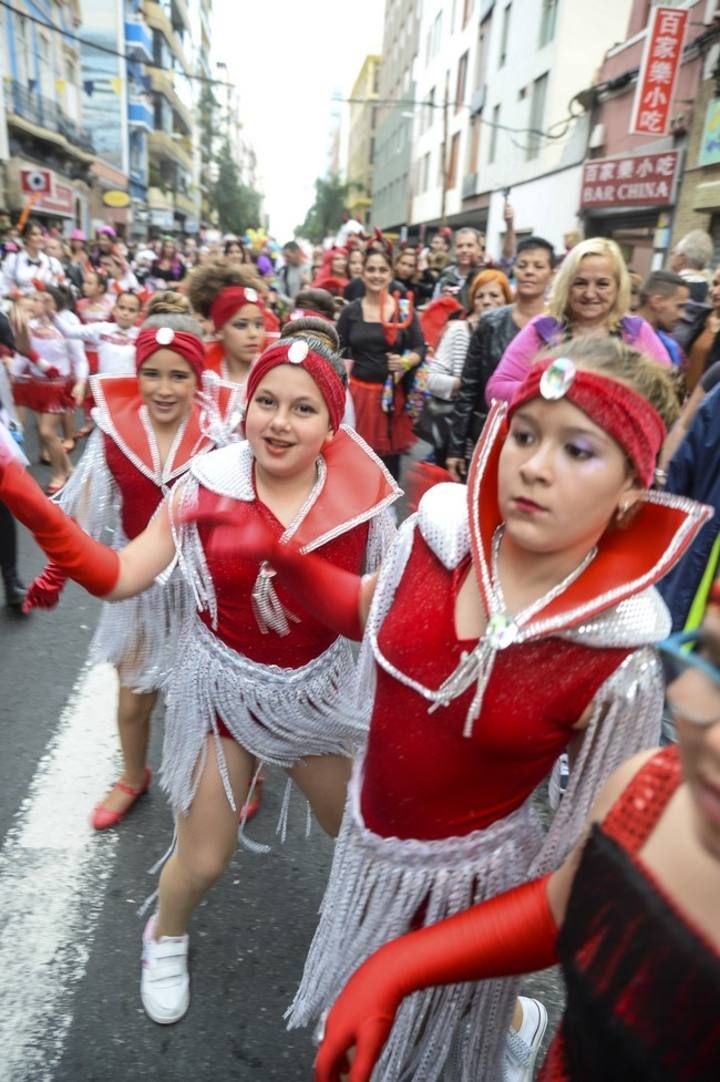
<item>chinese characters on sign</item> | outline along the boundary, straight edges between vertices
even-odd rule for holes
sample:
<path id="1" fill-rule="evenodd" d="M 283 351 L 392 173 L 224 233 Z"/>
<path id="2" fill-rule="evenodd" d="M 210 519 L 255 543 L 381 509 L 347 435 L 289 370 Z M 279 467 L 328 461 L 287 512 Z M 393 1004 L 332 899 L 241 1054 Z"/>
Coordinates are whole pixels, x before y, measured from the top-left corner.
<path id="1" fill-rule="evenodd" d="M 669 127 L 671 107 L 681 59 L 688 14 L 688 9 L 655 7 L 647 31 L 642 63 L 639 74 L 630 129 L 630 134 L 665 135 Z"/>
<path id="2" fill-rule="evenodd" d="M 677 151 L 669 151 L 664 153 L 585 161 L 583 172 L 580 206 L 584 209 L 655 205 L 666 205 L 673 201 L 679 156 Z"/>

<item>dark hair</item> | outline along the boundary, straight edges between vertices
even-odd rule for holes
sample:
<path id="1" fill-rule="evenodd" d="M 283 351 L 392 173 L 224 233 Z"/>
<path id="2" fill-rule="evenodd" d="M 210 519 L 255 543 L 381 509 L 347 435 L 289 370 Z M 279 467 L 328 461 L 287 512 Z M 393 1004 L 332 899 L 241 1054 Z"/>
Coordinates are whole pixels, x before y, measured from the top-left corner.
<path id="1" fill-rule="evenodd" d="M 66 287 L 45 285 L 43 291 L 50 295 L 53 299 L 58 312 L 65 310 L 74 311 L 74 300 L 72 292 Z"/>
<path id="2" fill-rule="evenodd" d="M 662 270 L 657 270 L 650 273 L 641 286 L 639 293 L 640 301 L 644 306 L 652 295 L 659 295 L 666 298 L 672 296 L 680 287 L 689 288 L 687 282 L 678 274 Z"/>
<path id="3" fill-rule="evenodd" d="M 289 240 L 283 247 L 283 251 L 288 251 L 294 253 L 300 251 L 300 245 L 294 240 Z"/>
<path id="4" fill-rule="evenodd" d="M 236 245 L 240 248 L 244 257 L 246 254 L 246 249 L 244 243 L 238 238 L 234 238 L 226 241 L 224 247 L 224 255 L 228 255 L 232 247 Z"/>
<path id="5" fill-rule="evenodd" d="M 142 303 L 141 299 L 135 291 L 127 289 L 129 290 L 124 290 L 118 293 L 115 301 L 115 305 L 124 297 L 131 297 L 138 300 L 138 310 L 142 309 Z"/>
<path id="6" fill-rule="evenodd" d="M 283 328 L 281 334 L 281 340 L 290 337 L 304 337 L 310 339 L 318 339 L 330 349 L 336 355 L 340 349 L 340 340 L 334 322 L 311 316 L 303 316 L 288 322 Z"/>
<path id="7" fill-rule="evenodd" d="M 334 321 L 335 315 L 335 307 L 332 294 L 327 290 L 319 288 L 306 288 L 299 291 L 295 298 L 294 305 L 297 308 L 306 309 L 312 309 L 321 313 L 326 316 L 330 321 Z"/>
<path id="8" fill-rule="evenodd" d="M 385 260 L 390 270 L 394 270 L 392 245 L 387 242 L 384 244 L 377 240 L 373 240 L 367 245 L 363 254 L 363 266 L 365 266 L 369 258 L 374 255 L 379 255 Z"/>
<path id="9" fill-rule="evenodd" d="M 516 259 L 523 252 L 533 250 L 542 249 L 548 253 L 551 269 L 555 264 L 555 253 L 553 245 L 545 239 L 538 236 L 532 235 L 519 241 L 516 248 Z"/>
<path id="10" fill-rule="evenodd" d="M 44 230 L 42 224 L 38 219 L 29 217 L 22 229 L 21 235 L 24 239 L 33 229 L 37 229 L 44 234 Z"/>
<path id="11" fill-rule="evenodd" d="M 205 318 L 209 318 L 211 305 L 220 291 L 229 286 L 240 286 L 253 289 L 263 298 L 267 297 L 268 288 L 252 265 L 233 265 L 221 259 L 194 268 L 187 280 L 187 294 L 193 310 Z"/>
<path id="12" fill-rule="evenodd" d="M 103 272 L 101 268 L 93 266 L 90 266 L 83 274 L 83 281 L 84 281 L 91 276 L 95 276 L 99 283 L 105 291 L 107 291 L 108 283 L 108 276 Z"/>

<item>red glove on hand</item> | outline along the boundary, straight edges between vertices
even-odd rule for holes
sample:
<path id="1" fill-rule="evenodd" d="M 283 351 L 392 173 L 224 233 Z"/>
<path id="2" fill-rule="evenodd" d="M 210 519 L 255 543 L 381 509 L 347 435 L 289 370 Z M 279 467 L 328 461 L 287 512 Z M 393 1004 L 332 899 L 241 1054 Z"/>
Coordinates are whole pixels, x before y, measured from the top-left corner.
<path id="1" fill-rule="evenodd" d="M 547 900 L 547 876 L 521 886 L 434 925 L 409 934 L 384 945 L 354 973 L 329 1013 L 324 1039 L 314 1065 L 316 1082 L 339 1082 L 340 1074 L 350 1071 L 350 1082 L 368 1082 L 389 1035 L 398 1009 L 405 995 L 435 985 L 467 982 L 540 970 L 556 963 L 557 928 Z M 354 1044 L 357 1050 L 350 1069 L 347 1054 Z"/>
<path id="2" fill-rule="evenodd" d="M 39 545 L 63 574 L 77 582 L 92 594 L 102 597 L 110 593 L 116 584 L 120 574 L 120 559 L 115 551 L 93 540 L 68 516 L 45 496 L 39 487 L 18 461 L 10 458 L 10 452 L 0 448 L 0 501 L 4 502 L 15 517 L 32 532 Z"/>
<path id="3" fill-rule="evenodd" d="M 238 530 L 236 510 L 221 505 L 209 512 L 192 512 L 185 518 L 185 522 L 198 522 L 212 527 L 212 534 L 208 544 L 208 554 L 225 560 L 242 559 L 260 562 L 267 561 L 277 573 L 281 582 L 317 620 L 340 635 L 360 641 L 364 635 L 360 618 L 361 576 L 336 567 L 316 554 L 303 554 L 293 542 L 281 543 L 268 524 L 256 515 Z"/>
<path id="4" fill-rule="evenodd" d="M 22 607 L 23 613 L 29 613 L 33 608 L 37 608 L 50 610 L 55 608 L 59 601 L 61 593 L 67 581 L 67 577 L 52 560 L 44 569 L 40 575 L 35 578 L 28 589 Z"/>

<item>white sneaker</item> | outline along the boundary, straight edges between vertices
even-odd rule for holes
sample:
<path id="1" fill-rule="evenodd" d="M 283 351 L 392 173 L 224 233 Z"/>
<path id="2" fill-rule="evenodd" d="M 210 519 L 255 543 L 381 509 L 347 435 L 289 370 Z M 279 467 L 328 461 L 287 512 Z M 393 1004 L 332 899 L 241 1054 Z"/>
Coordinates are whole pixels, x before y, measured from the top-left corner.
<path id="1" fill-rule="evenodd" d="M 179 937 L 162 937 L 157 941 L 154 936 L 156 915 L 152 915 L 147 923 L 143 935 L 143 948 L 141 986 L 141 998 L 145 1011 L 154 1022 L 161 1024 L 171 1024 L 181 1019 L 188 1010 L 190 1001 L 189 978 L 187 960 L 189 938 L 187 934 Z"/>
<path id="2" fill-rule="evenodd" d="M 523 1011 L 523 1019 L 519 1030 L 509 1029 L 507 1036 L 504 1053 L 503 1074 L 503 1082 L 531 1082 L 536 1059 L 547 1027 L 547 1012 L 543 1004 L 534 999 L 521 996 L 518 999 Z"/>

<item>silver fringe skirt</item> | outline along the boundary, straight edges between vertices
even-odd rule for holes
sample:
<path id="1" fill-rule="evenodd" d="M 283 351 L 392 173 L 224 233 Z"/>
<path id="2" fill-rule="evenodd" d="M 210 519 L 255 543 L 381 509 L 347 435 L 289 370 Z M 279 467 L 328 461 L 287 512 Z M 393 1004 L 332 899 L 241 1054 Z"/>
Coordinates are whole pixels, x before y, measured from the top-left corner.
<path id="1" fill-rule="evenodd" d="M 380 946 L 416 926 L 428 926 L 521 883 L 542 844 L 543 831 L 529 801 L 505 819 L 465 836 L 429 841 L 379 837 L 364 825 L 360 809 L 362 763 L 356 763 L 319 922 L 307 959 L 301 985 L 287 1014 L 289 1029 L 314 1022 L 336 998 L 356 968 Z M 400 1008 L 389 1040 L 373 1075 L 374 1082 L 429 1082 L 452 1079 L 461 1082 L 501 1082 L 503 1052 L 518 987 L 517 978 L 430 988 L 406 998 Z"/>

